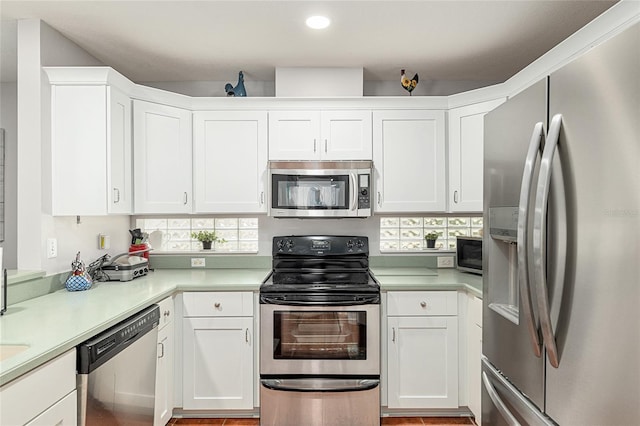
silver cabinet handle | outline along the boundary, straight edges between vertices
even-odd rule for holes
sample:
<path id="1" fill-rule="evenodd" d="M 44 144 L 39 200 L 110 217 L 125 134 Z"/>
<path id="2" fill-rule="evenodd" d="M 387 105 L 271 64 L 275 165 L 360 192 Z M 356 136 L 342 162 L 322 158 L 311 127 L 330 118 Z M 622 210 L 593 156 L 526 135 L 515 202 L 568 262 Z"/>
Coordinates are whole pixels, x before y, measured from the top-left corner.
<path id="1" fill-rule="evenodd" d="M 562 121 L 562 115 L 558 114 L 552 118 L 547 139 L 540 163 L 538 182 L 535 201 L 533 231 L 533 256 L 534 278 L 542 334 L 549 362 L 553 367 L 558 368 L 559 364 L 559 357 L 551 319 L 545 270 L 546 255 L 545 240 L 547 209 L 553 160 L 556 152 Z"/>
<path id="2" fill-rule="evenodd" d="M 392 327 L 392 342 L 394 342 L 395 344 L 396 338 L 396 334 L 395 327 Z"/>
<path id="3" fill-rule="evenodd" d="M 420 305 L 422 308 L 426 308 L 427 305 L 425 301 L 421 301 L 420 304 Z"/>
<path id="4" fill-rule="evenodd" d="M 160 356 L 159 354 L 158 359 L 163 358 L 165 353 L 164 350 L 164 345 L 161 341 L 160 343 L 158 343 L 159 346 L 161 350 Z"/>
<path id="5" fill-rule="evenodd" d="M 527 229 L 529 221 L 530 207 L 529 202 L 534 174 L 535 169 L 536 159 L 544 141 L 544 126 L 542 122 L 538 122 L 534 127 L 525 161 L 521 186 L 518 212 L 517 235 L 517 257 L 519 280 L 519 287 L 522 298 L 522 308 L 533 351 L 536 357 L 541 357 L 542 351 L 540 338 L 538 329 L 538 325 L 535 319 L 531 297 L 531 274 L 528 268 L 528 234 Z"/>
<path id="6" fill-rule="evenodd" d="M 482 380 L 486 391 L 492 401 L 498 410 L 502 415 L 507 422 L 509 426 L 520 426 L 520 424 L 510 411 L 508 409 L 489 380 L 486 372 L 482 372 Z"/>
<path id="7" fill-rule="evenodd" d="M 317 142 L 315 138 L 314 141 L 314 147 L 313 152 L 316 153 L 317 147 Z"/>
<path id="8" fill-rule="evenodd" d="M 218 309 L 221 307 L 221 303 L 219 302 L 215 302 L 214 305 L 215 308 Z"/>
<path id="9" fill-rule="evenodd" d="M 247 327 L 245 330 L 245 342 L 248 343 L 249 341 L 249 331 Z"/>
<path id="10" fill-rule="evenodd" d="M 324 148 L 325 153 L 327 153 L 328 145 L 327 139 L 325 139 L 324 144 L 325 150 Z"/>
<path id="11" fill-rule="evenodd" d="M 455 196 L 453 196 L 454 200 L 454 204 L 455 202 L 457 205 L 458 201 L 458 191 L 456 190 L 453 195 Z"/>
<path id="12" fill-rule="evenodd" d="M 188 196 L 187 192 L 184 192 L 183 199 L 183 204 L 186 205 L 187 205 L 188 201 Z"/>
<path id="13" fill-rule="evenodd" d="M 114 194 L 114 204 L 120 202 L 120 192 L 118 188 L 113 188 Z"/>
<path id="14" fill-rule="evenodd" d="M 260 204 L 263 205 L 264 205 L 264 191 L 261 191 L 260 196 Z"/>
<path id="15" fill-rule="evenodd" d="M 381 194 L 379 190 L 377 193 L 377 202 L 378 206 L 381 206 Z"/>

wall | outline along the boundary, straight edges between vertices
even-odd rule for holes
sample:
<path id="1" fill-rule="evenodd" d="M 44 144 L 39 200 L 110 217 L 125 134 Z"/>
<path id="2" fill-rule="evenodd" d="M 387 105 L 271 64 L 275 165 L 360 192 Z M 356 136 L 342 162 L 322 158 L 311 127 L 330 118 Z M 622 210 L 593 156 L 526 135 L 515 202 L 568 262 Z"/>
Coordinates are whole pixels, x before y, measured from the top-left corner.
<path id="1" fill-rule="evenodd" d="M 4 247 L 3 258 L 3 267 L 14 270 L 17 266 L 17 151 L 17 86 L 16 82 L 2 82 L 0 85 L 0 128 L 5 129 L 5 133 L 4 202 L 4 241 L 0 243 L 0 247 Z"/>
<path id="2" fill-rule="evenodd" d="M 17 268 L 24 269 L 44 270 L 48 275 L 69 270 L 76 253 L 81 251 L 81 257 L 87 264 L 106 252 L 97 249 L 97 233 L 105 233 L 112 236 L 111 249 L 114 253 L 126 251 L 128 246 L 129 216 L 81 218 L 80 224 L 76 224 L 76 217 L 53 217 L 49 214 L 51 197 L 50 180 L 51 165 L 50 142 L 50 84 L 41 67 L 62 65 L 75 66 L 103 65 L 98 60 L 40 20 L 29 19 L 18 21 L 18 108 L 17 125 L 19 138 L 17 160 L 18 165 L 17 182 L 18 195 L 17 206 L 17 236 Z M 46 255 L 46 243 L 48 238 L 57 238 L 58 256 L 49 260 Z"/>
<path id="3" fill-rule="evenodd" d="M 235 85 L 235 82 L 213 81 L 186 81 L 182 82 L 135 82 L 147 86 L 195 97 L 226 97 L 224 87 L 227 82 Z M 499 81 L 435 80 L 421 80 L 412 94 L 414 96 L 446 96 L 500 83 Z M 406 96 L 410 95 L 401 87 L 399 77 L 397 81 L 364 81 L 363 96 Z M 275 97 L 275 83 L 271 81 L 244 81 L 248 97 Z"/>

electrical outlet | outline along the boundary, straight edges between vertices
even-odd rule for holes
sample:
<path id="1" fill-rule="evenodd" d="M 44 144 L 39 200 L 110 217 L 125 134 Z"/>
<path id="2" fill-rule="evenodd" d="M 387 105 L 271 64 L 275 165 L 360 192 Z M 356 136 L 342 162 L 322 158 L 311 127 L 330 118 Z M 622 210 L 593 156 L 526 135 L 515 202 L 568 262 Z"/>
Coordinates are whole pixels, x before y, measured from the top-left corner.
<path id="1" fill-rule="evenodd" d="M 437 259 L 437 267 L 440 268 L 453 268 L 454 266 L 454 257 L 452 256 L 439 256 Z"/>
<path id="2" fill-rule="evenodd" d="M 47 258 L 56 258 L 58 250 L 57 245 L 57 239 L 55 238 L 48 238 L 47 241 Z"/>
<path id="3" fill-rule="evenodd" d="M 191 258 L 191 267 L 205 267 L 206 265 L 206 263 L 205 258 Z"/>

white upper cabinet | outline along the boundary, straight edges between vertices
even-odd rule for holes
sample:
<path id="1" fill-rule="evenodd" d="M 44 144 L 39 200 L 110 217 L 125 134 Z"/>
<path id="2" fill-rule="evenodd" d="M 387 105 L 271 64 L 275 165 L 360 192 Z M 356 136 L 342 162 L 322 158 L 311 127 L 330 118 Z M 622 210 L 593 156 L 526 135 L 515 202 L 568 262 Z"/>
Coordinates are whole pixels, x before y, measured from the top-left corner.
<path id="1" fill-rule="evenodd" d="M 51 212 L 53 216 L 83 215 L 131 214 L 131 100 L 113 87 L 102 85 L 52 85 L 51 92 Z"/>
<path id="2" fill-rule="evenodd" d="M 484 129 L 484 115 L 505 101 L 505 98 L 495 100 L 449 110 L 449 178 L 448 211 L 453 212 L 481 212 L 483 208 L 483 151 Z"/>
<path id="3" fill-rule="evenodd" d="M 144 101 L 134 100 L 133 108 L 134 162 L 134 213 L 192 213 L 192 192 L 192 113 L 188 110 Z"/>
<path id="4" fill-rule="evenodd" d="M 194 177 L 195 213 L 266 213 L 267 133 L 267 111 L 209 111 L 207 112 L 194 112 L 193 118 L 194 128 Z"/>
<path id="5" fill-rule="evenodd" d="M 445 112 L 441 110 L 381 110 L 373 112 L 373 159 L 376 177 L 375 211 L 379 213 L 416 212 L 444 212 L 446 208 L 445 125 Z"/>
<path id="6" fill-rule="evenodd" d="M 372 143 L 371 110 L 331 110 L 329 111 L 273 111 L 269 113 L 269 160 L 372 160 Z"/>

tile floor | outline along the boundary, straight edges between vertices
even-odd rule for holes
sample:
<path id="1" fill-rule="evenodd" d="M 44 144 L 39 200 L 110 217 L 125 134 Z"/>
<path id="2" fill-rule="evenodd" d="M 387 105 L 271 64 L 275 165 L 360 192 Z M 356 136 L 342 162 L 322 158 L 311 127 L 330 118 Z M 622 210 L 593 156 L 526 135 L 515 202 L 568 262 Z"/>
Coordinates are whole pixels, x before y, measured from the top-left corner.
<path id="1" fill-rule="evenodd" d="M 382 426 L 422 426 L 426 425 L 431 426 L 468 425 L 474 425 L 473 421 L 468 418 L 446 418 L 426 417 L 422 418 L 418 417 L 383 417 L 381 423 Z M 172 419 L 168 425 L 197 426 L 201 425 L 220 426 L 259 426 L 259 419 L 255 418 L 249 418 L 241 419 L 237 418 L 221 419 L 192 419 L 187 418 L 183 419 Z"/>

